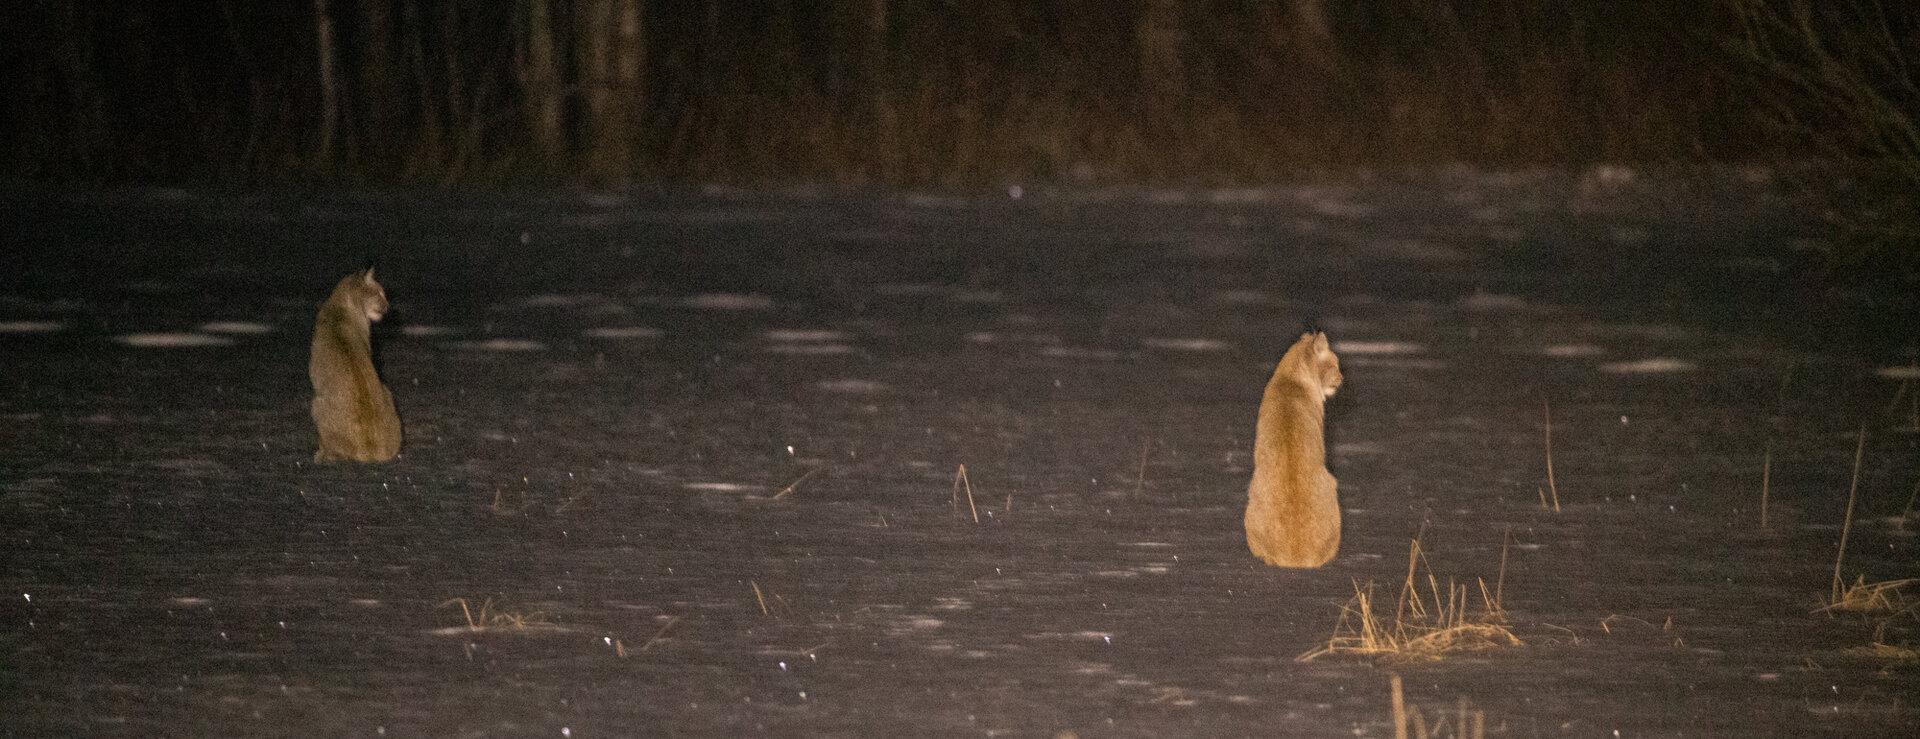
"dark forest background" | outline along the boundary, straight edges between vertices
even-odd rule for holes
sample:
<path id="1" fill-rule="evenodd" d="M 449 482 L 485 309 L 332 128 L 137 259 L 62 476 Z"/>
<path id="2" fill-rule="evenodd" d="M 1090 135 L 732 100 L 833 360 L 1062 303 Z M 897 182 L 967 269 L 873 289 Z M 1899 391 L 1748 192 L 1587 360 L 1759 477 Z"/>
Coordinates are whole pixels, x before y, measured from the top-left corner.
<path id="1" fill-rule="evenodd" d="M 1920 182 L 1919 104 L 1908 63 L 1920 50 L 1920 2 L 1820 0 L 1272 0 L 491 0 L 9 0 L 0 11 L 1 176 L 40 181 L 289 181 L 459 183 L 825 180 L 854 183 L 958 185 L 1005 180 L 1243 182 L 1355 167 L 1468 163 L 1492 166 L 1816 158 L 1845 160 L 1899 183 Z"/>

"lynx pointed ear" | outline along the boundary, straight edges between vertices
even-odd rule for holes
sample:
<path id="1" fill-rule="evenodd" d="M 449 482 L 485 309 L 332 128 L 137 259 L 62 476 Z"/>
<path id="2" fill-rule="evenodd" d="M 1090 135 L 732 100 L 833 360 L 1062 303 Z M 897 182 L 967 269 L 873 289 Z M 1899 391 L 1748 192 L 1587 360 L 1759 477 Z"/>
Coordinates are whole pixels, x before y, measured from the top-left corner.
<path id="1" fill-rule="evenodd" d="M 1313 346 L 1316 353 L 1330 352 L 1329 340 L 1323 332 L 1317 332 L 1313 334 L 1314 340 Z"/>
<path id="2" fill-rule="evenodd" d="M 374 275 L 374 268 L 370 265 L 363 273 L 363 281 L 367 284 L 372 284 L 375 282 Z"/>

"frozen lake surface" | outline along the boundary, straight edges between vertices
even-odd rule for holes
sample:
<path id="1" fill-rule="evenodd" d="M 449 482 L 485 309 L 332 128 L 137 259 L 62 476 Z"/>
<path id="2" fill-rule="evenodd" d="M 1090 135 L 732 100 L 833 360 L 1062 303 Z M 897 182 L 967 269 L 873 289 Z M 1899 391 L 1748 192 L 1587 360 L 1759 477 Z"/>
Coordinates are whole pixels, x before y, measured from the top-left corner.
<path id="1" fill-rule="evenodd" d="M 1817 210 L 1750 172 L 1677 180 L 1460 173 L 1232 191 L 1040 190 L 968 198 L 844 192 L 469 195 L 141 190 L 3 195 L 0 357 L 0 733 L 10 736 L 1391 736 L 1390 675 L 1431 724 L 1468 705 L 1492 736 L 1887 736 L 1920 734 L 1920 665 L 1868 646 L 1916 647 L 1916 616 L 1825 613 L 1861 426 L 1867 429 L 1844 573 L 1878 581 L 1920 576 L 1913 295 L 1832 289 L 1795 267 L 1818 230 Z M 1310 324 L 1330 333 L 1347 382 L 1328 407 L 1330 459 L 1346 516 L 1341 554 L 1322 570 L 1276 570 L 1247 554 L 1241 521 L 1260 391 L 1280 354 Z M 394 305 L 375 342 L 406 431 L 401 458 L 385 465 L 314 466 L 306 360 L 314 311 L 335 281 L 371 260 Z M 1371 581 L 1390 604 L 1417 536 L 1437 582 L 1496 588 L 1518 645 L 1412 662 L 1295 658 L 1329 642 L 1347 599 Z M 1546 508 L 1545 405 L 1551 405 L 1555 511 Z"/>

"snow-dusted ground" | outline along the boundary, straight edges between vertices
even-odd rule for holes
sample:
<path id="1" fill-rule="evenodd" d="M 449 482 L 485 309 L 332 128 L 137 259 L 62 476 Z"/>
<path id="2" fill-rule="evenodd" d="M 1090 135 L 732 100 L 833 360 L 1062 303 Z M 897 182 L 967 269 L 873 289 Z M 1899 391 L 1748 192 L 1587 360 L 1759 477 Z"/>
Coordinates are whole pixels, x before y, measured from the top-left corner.
<path id="1" fill-rule="evenodd" d="M 1881 736 L 1920 733 L 1920 667 L 1847 652 L 1874 642 L 1916 647 L 1915 618 L 1816 614 L 1829 592 L 1859 427 L 1868 429 L 1844 573 L 1881 581 L 1919 575 L 1912 497 L 1918 477 L 1912 295 L 1832 292 L 1793 270 L 1816 219 L 1756 171 L 1672 183 L 1635 176 L 1457 173 L 1234 191 L 1028 190 L 978 197 L 806 192 L 456 196 L 338 192 L 6 194 L 0 326 L 0 731 L 11 736 L 618 736 L 622 735 L 1391 736 L 1388 677 L 1398 673 L 1429 721 L 1467 699 L 1494 736 Z M 1330 332 L 1348 381 L 1329 407 L 1330 458 L 1347 515 L 1341 556 L 1319 571 L 1269 569 L 1246 554 L 1240 520 L 1259 393 L 1281 351 L 1309 324 Z M 376 340 L 407 434 L 398 462 L 315 468 L 305 365 L 314 308 L 338 278 L 371 260 L 395 307 Z M 1521 645 L 1427 662 L 1294 661 L 1327 641 L 1355 584 L 1396 591 L 1417 535 L 1438 579 L 1496 584 Z M 1543 509 L 1548 404 L 1558 512 Z M 1770 525 L 1759 524 L 1764 465 Z"/>

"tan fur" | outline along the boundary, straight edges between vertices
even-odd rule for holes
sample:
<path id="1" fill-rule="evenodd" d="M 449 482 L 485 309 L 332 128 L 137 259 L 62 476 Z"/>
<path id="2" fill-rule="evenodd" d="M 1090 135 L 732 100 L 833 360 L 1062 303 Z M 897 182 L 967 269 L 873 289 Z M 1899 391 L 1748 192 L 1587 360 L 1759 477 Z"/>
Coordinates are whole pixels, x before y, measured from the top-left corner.
<path id="1" fill-rule="evenodd" d="M 1248 546 L 1252 553 L 1275 567 L 1320 567 L 1336 555 L 1340 538 L 1340 511 L 1336 495 L 1336 480 L 1325 467 L 1324 403 L 1344 382 L 1337 359 L 1323 333 L 1305 333 L 1284 355 L 1265 390 L 1256 430 L 1253 477 L 1249 486 L 1245 523 Z"/>
<path id="2" fill-rule="evenodd" d="M 370 269 L 345 276 L 319 309 L 312 341 L 309 371 L 315 394 L 311 410 L 321 442 L 314 458 L 317 463 L 335 461 L 382 462 L 396 457 L 401 441 L 401 427 L 390 392 L 380 380 L 371 361 L 370 325 L 382 317 L 390 306 L 383 290 Z"/>

